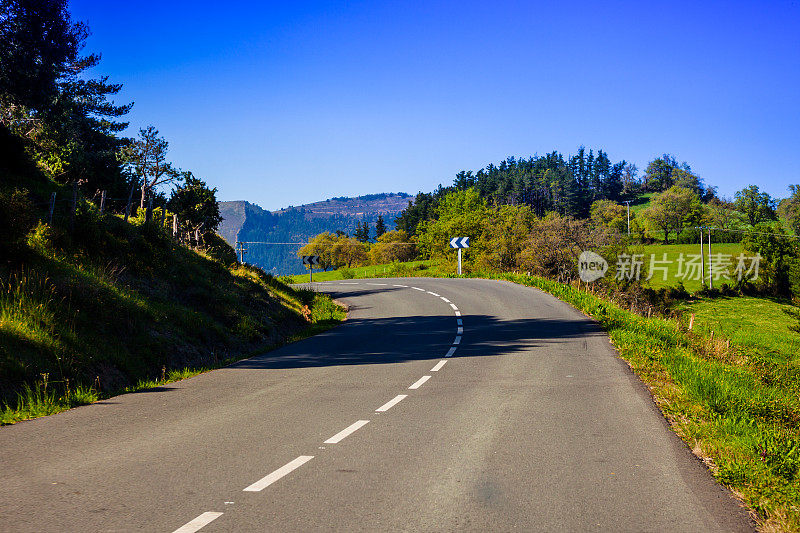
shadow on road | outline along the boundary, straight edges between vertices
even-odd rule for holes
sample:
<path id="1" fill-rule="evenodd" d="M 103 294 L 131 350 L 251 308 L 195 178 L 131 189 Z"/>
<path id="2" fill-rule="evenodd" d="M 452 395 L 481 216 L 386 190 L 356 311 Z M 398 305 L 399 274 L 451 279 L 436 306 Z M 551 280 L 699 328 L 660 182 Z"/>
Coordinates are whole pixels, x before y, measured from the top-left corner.
<path id="1" fill-rule="evenodd" d="M 456 334 L 456 318 L 452 315 L 436 316 L 413 316 L 371 319 L 350 319 L 340 327 L 312 338 L 234 364 L 229 368 L 256 369 L 277 369 L 360 364 L 386 364 L 417 360 L 442 358 L 452 345 Z M 468 315 L 463 318 L 465 331 L 454 357 L 485 357 L 531 350 L 554 343 L 573 343 L 574 349 L 563 352 L 578 356 L 586 354 L 586 337 L 605 334 L 595 323 L 586 320 L 542 319 L 500 320 L 493 316 L 481 315 Z"/>

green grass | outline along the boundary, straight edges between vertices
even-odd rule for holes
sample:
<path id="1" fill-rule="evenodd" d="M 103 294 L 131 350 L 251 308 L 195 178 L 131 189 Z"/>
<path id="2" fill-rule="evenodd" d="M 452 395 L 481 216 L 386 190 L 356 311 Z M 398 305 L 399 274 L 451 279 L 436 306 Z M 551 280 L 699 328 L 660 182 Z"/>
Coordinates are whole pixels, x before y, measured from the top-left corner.
<path id="1" fill-rule="evenodd" d="M 659 244 L 634 246 L 630 253 L 643 254 L 642 279 L 646 285 L 655 288 L 676 286 L 680 280 L 690 293 L 701 289 L 701 280 L 688 277 L 678 277 L 679 259 L 682 253 L 687 262 L 690 255 L 700 255 L 700 248 L 699 244 L 675 244 L 667 245 Z M 741 244 L 735 243 L 722 243 L 718 244 L 712 243 L 711 251 L 713 255 L 720 254 L 728 254 L 733 265 L 729 267 L 729 272 L 732 279 L 719 278 L 714 280 L 715 287 L 719 287 L 723 282 L 733 286 L 735 279 L 733 273 L 736 266 L 738 256 L 743 250 Z M 648 280 L 646 279 L 650 271 L 651 260 L 655 266 L 661 266 L 657 262 L 663 260 L 666 252 L 666 260 L 672 262 L 667 264 L 666 279 L 664 279 L 664 272 L 660 270 L 652 270 L 653 277 Z M 703 260 L 705 264 L 706 276 L 708 276 L 708 247 L 704 244 L 703 253 Z M 751 254 L 745 253 L 746 257 Z"/>
<path id="2" fill-rule="evenodd" d="M 119 392 L 191 375 L 284 343 L 338 323 L 343 317 L 327 296 L 295 289 L 253 267 L 225 264 L 173 242 L 164 232 L 135 218 L 130 225 L 113 216 L 101 217 L 88 207 L 78 217 L 74 236 L 59 228 L 37 227 L 27 244 L 0 266 L 0 419 L 2 424 L 55 412 Z"/>
<path id="3" fill-rule="evenodd" d="M 393 263 L 350 268 L 343 268 L 336 270 L 320 272 L 315 271 L 313 275 L 314 281 L 332 281 L 336 280 L 360 278 L 393 277 L 413 276 L 415 272 L 424 272 L 433 266 L 431 261 L 415 261 L 400 263 Z M 289 283 L 305 283 L 309 282 L 309 274 L 301 274 L 286 277 Z"/>

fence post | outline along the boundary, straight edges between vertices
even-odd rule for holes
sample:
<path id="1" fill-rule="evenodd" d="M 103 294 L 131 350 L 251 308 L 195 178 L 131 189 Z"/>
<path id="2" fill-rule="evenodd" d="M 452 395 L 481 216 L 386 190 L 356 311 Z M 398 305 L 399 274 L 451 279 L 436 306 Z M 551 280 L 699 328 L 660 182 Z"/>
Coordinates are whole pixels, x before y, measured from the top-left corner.
<path id="1" fill-rule="evenodd" d="M 172 231 L 173 238 L 176 238 L 178 235 L 178 219 L 177 214 L 173 214 L 173 218 Z"/>
<path id="2" fill-rule="evenodd" d="M 126 206 L 124 221 L 127 222 L 129 218 L 131 209 L 131 205 L 133 194 L 136 184 L 137 183 L 133 183 L 130 191 Z"/>
<path id="3" fill-rule="evenodd" d="M 102 215 L 104 211 L 105 204 L 106 198 L 106 192 L 104 189 L 101 194 L 100 207 L 99 212 L 100 210 L 100 215 Z"/>
<path id="4" fill-rule="evenodd" d="M 76 180 L 73 184 L 73 191 L 70 212 L 70 221 L 69 225 L 71 234 L 74 231 L 75 219 L 77 207 L 78 184 Z"/>
<path id="5" fill-rule="evenodd" d="M 56 193 L 55 192 L 51 193 L 49 208 L 48 221 L 48 225 L 52 226 L 53 222 L 54 210 L 56 197 Z"/>

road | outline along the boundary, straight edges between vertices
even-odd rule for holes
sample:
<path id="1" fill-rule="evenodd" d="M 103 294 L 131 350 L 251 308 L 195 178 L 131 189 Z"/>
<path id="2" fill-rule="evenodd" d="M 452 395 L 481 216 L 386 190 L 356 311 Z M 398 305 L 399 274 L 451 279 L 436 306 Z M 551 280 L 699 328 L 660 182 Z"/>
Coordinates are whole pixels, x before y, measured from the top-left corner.
<path id="1" fill-rule="evenodd" d="M 53 416 L 0 428 L 0 531 L 297 531 L 320 530 L 363 531 L 541 530 L 550 531 L 753 531 L 748 515 L 670 430 L 643 386 L 619 357 L 596 324 L 565 304 L 536 290 L 494 280 L 417 279 L 333 281 L 316 285 L 350 306 L 348 321 L 333 330 L 238 364 L 147 392 L 123 395 Z"/>

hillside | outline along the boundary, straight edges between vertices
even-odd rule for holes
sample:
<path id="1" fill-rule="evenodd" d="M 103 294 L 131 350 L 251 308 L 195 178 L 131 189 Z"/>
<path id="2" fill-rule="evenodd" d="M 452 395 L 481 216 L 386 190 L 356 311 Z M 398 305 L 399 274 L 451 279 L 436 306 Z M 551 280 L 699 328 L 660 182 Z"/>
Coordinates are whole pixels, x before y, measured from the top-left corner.
<path id="1" fill-rule="evenodd" d="M 224 219 L 219 232 L 231 246 L 238 241 L 280 243 L 301 243 L 322 232 L 340 230 L 350 234 L 354 231 L 357 223 L 365 222 L 373 228 L 378 217 L 382 215 L 389 230 L 394 228 L 394 220 L 414 197 L 404 193 L 380 193 L 351 198 L 339 197 L 300 206 L 292 206 L 273 212 L 267 211 L 254 204 L 244 201 L 219 202 L 220 214 Z M 255 265 L 275 275 L 296 274 L 304 271 L 295 254 L 301 245 L 281 244 L 250 244 L 245 259 L 247 263 Z"/>
<path id="2" fill-rule="evenodd" d="M 143 211 L 126 223 L 118 214 L 101 214 L 95 204 L 79 196 L 74 221 L 69 221 L 70 202 L 58 202 L 51 225 L 41 221 L 47 219 L 46 200 L 52 191 L 63 197 L 68 193 L 29 165 L 11 169 L 0 162 L 0 339 L 0 424 L 53 412 L 149 382 L 169 379 L 201 367 L 211 368 L 284 343 L 291 338 L 313 330 L 312 323 L 334 323 L 339 313 L 330 301 L 312 292 L 290 288 L 257 268 L 239 265 L 231 248 L 213 233 L 205 234 L 203 246 L 183 244 L 173 240 L 169 226 L 159 221 L 158 214 L 145 223 Z"/>

